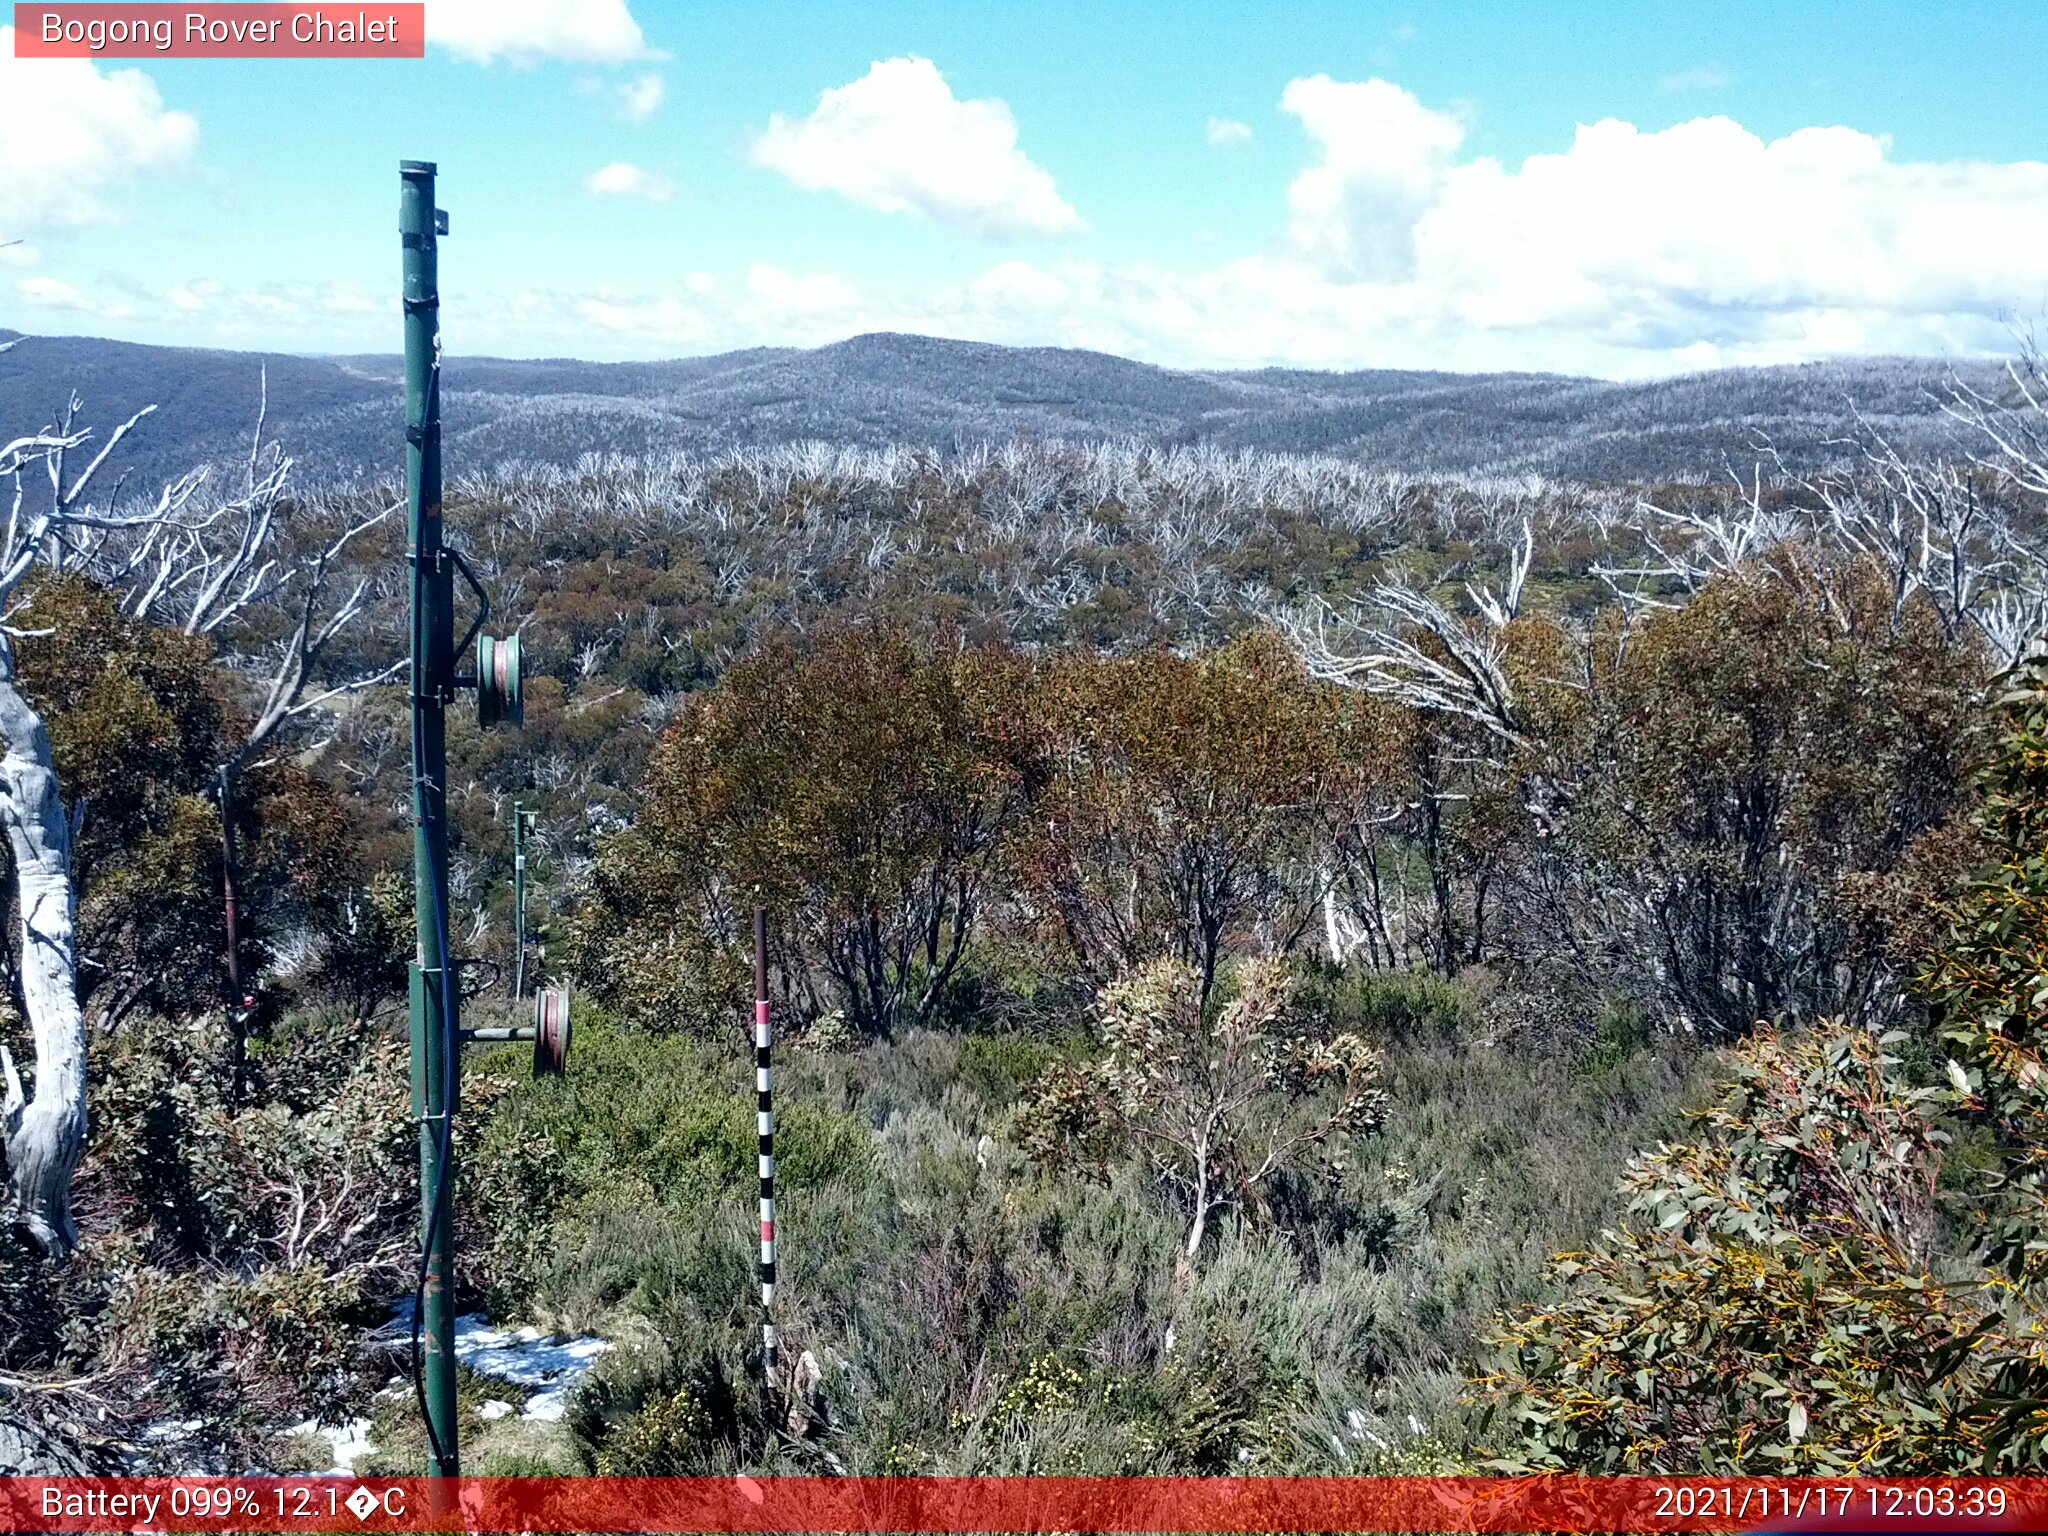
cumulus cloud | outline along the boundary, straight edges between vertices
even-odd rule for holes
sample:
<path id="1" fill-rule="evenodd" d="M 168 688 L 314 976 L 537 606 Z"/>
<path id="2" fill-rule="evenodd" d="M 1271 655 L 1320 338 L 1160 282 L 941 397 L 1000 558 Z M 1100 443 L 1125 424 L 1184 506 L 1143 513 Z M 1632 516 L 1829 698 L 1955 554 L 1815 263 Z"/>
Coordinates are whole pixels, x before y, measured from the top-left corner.
<path id="1" fill-rule="evenodd" d="M 1298 117 L 1319 154 L 1319 162 L 1298 175 L 1290 186 L 1291 232 L 1296 244 L 1347 275 L 1380 280 L 1408 277 L 1414 262 L 1413 227 L 1443 189 L 1465 129 L 1456 116 L 1424 107 L 1411 93 L 1387 81 L 1341 82 L 1319 75 L 1290 82 L 1281 99 L 1282 109 Z"/>
<path id="2" fill-rule="evenodd" d="M 68 283 L 49 277 L 33 277 L 16 281 L 16 289 L 25 301 L 42 308 L 65 309 L 90 312 L 94 307 L 77 288 Z"/>
<path id="3" fill-rule="evenodd" d="M 70 283 L 44 276 L 17 283 L 25 298 L 43 307 L 77 309 L 111 321 L 140 318 L 177 327 L 182 336 L 200 334 L 241 345 L 279 345 L 286 332 L 301 336 L 307 327 L 341 323 L 361 326 L 383 320 L 389 313 L 389 299 L 352 281 L 338 279 L 282 281 L 242 288 L 213 278 L 198 278 L 160 288 L 117 275 L 104 275 L 100 288 L 123 296 L 112 300 L 82 293 Z M 373 341 L 374 332 L 357 331 L 366 343 Z"/>
<path id="4" fill-rule="evenodd" d="M 1253 136 L 1253 131 L 1249 125 L 1239 120 L 1211 116 L 1208 120 L 1206 131 L 1207 142 L 1212 145 L 1224 146 L 1248 142 Z"/>
<path id="5" fill-rule="evenodd" d="M 676 293 L 583 295 L 566 298 L 523 295 L 509 307 L 514 318 L 541 329 L 556 328 L 569 317 L 607 333 L 620 348 L 638 352 L 687 350 L 702 351 L 745 345 L 764 337 L 780 344 L 815 344 L 837 339 L 856 328 L 861 296 L 856 286 L 834 273 L 796 273 L 758 262 L 749 268 L 743 283 L 730 291 L 705 272 L 689 273 Z"/>
<path id="6" fill-rule="evenodd" d="M 719 333 L 717 316 L 703 304 L 682 299 L 605 296 L 572 300 L 575 313 L 592 325 L 620 337 L 655 343 L 662 346 L 701 349 L 713 345 Z M 547 315 L 533 314 L 528 320 L 554 318 L 552 307 Z M 528 295 L 538 305 L 539 297 Z"/>
<path id="7" fill-rule="evenodd" d="M 666 202 L 673 196 L 674 188 L 670 178 L 628 162 L 613 162 L 592 173 L 585 181 L 586 190 L 596 195 L 626 197 L 655 202 Z"/>
<path id="8" fill-rule="evenodd" d="M 73 228 L 111 218 L 107 194 L 138 175 L 174 169 L 189 160 L 198 138 L 198 122 L 189 113 L 167 109 L 151 77 L 137 69 L 102 70 L 89 59 L 15 59 L 13 27 L 0 25 L 0 240 Z"/>
<path id="9" fill-rule="evenodd" d="M 1552 149 L 1513 163 L 1467 153 L 1464 121 L 1385 81 L 1339 82 L 1320 76 L 1290 83 L 1281 104 L 1301 124 L 1306 152 L 1284 200 L 1271 203 L 1272 245 L 1234 259 L 1193 268 L 1093 260 L 1076 247 L 1063 259 L 996 261 L 939 286 L 863 291 L 840 275 L 759 265 L 725 275 L 681 270 L 651 293 L 464 294 L 459 330 L 477 349 L 579 351 L 639 355 L 829 341 L 864 330 L 910 330 L 999 342 L 1092 347 L 1171 365 L 1536 369 L 1624 377 L 1862 353 L 1967 354 L 2007 350 L 2006 316 L 2048 303 L 2048 163 L 1900 160 L 1882 136 L 1826 125 L 1766 139 L 1725 116 L 1705 116 L 1654 131 L 1613 119 L 1560 129 Z M 255 300 L 187 283 L 193 329 L 257 321 Z M 159 301 L 166 312 L 188 307 L 175 292 Z"/>
<path id="10" fill-rule="evenodd" d="M 1289 83 L 1280 104 L 1301 122 L 1312 156 L 1288 188 L 1290 252 L 1250 257 L 1201 273 L 1119 271 L 1073 289 L 1072 307 L 1117 312 L 1107 331 L 1144 343 L 1144 354 L 1205 362 L 1446 363 L 1470 367 L 1549 367 L 1620 375 L 1875 350 L 1973 350 L 2001 345 L 2003 315 L 2048 299 L 2048 164 L 1894 160 L 1887 139 L 1847 127 L 1809 127 L 1769 141 L 1725 117 L 1704 117 L 1653 132 L 1613 119 L 1578 126 L 1566 148 L 1509 165 L 1489 157 L 1461 157 L 1465 124 L 1388 81 L 1340 82 L 1318 75 Z"/>
<path id="11" fill-rule="evenodd" d="M 644 121 L 652 117 L 661 107 L 665 99 L 665 78 L 657 72 L 648 72 L 622 84 L 617 89 L 620 115 L 630 121 Z"/>
<path id="12" fill-rule="evenodd" d="M 860 303 L 860 294 L 856 286 L 842 277 L 830 273 L 796 274 L 757 262 L 749 270 L 745 285 L 747 294 L 776 312 L 792 315 L 812 315 L 835 312 L 852 312 Z"/>
<path id="13" fill-rule="evenodd" d="M 752 146 L 753 161 L 807 190 L 830 191 L 884 212 L 911 212 L 989 238 L 1060 234 L 1082 229 L 1082 219 L 1058 192 L 1053 177 L 1019 149 L 1017 125 L 1008 105 L 999 99 L 959 100 L 932 60 L 909 56 L 875 62 L 865 76 L 847 85 L 825 90 L 809 116 L 791 119 L 776 113 Z"/>
<path id="14" fill-rule="evenodd" d="M 462 58 L 484 64 L 501 61 L 521 65 L 557 60 L 591 63 L 621 63 L 653 56 L 626 0 L 432 0 L 426 7 L 427 40 Z"/>

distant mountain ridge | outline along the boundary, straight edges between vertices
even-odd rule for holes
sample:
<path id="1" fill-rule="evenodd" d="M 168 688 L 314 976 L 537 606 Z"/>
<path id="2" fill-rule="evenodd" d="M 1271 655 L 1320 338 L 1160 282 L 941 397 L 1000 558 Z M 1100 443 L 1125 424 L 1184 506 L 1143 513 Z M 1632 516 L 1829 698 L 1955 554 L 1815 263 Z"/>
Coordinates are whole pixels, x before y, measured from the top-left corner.
<path id="1" fill-rule="evenodd" d="M 1715 474 L 1747 458 L 1755 433 L 1767 434 L 1795 464 L 1812 467 L 1838 455 L 1824 441 L 1848 428 L 1852 403 L 1909 451 L 1936 447 L 1947 429 L 1932 393 L 1950 367 L 1939 359 L 1881 358 L 1704 373 L 1634 384 L 1549 374 L 1265 369 L 1245 372 L 1171 370 L 1095 351 L 1003 346 L 879 332 L 810 350 L 763 348 L 655 363 L 449 358 L 444 378 L 444 439 L 450 472 L 495 468 L 510 461 L 572 463 L 585 452 L 699 451 L 811 438 L 854 443 L 916 442 L 941 447 L 1012 436 L 1104 438 L 1330 455 L 1413 473 L 1541 474 L 1559 480 L 1656 480 Z M 134 436 L 123 466 L 144 481 L 246 453 L 261 369 L 268 369 L 269 433 L 288 447 L 305 482 L 392 478 L 399 464 L 402 361 L 394 356 L 301 356 L 152 346 L 95 339 L 30 336 L 0 359 L 0 429 L 11 435 L 48 422 L 74 389 L 85 402 L 85 420 L 103 431 L 152 401 L 159 410 Z M 1956 369 L 1979 387 L 1994 387 L 1999 364 L 1975 360 Z"/>

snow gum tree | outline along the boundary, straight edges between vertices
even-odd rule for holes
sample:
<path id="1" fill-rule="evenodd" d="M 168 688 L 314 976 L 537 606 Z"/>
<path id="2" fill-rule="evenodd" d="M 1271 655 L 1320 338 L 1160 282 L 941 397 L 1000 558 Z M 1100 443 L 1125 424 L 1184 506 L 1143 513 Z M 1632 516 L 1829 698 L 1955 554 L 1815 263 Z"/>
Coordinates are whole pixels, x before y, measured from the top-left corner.
<path id="1" fill-rule="evenodd" d="M 1318 1038 L 1294 1006 L 1287 962 L 1267 957 L 1245 963 L 1226 979 L 1228 996 L 1211 997 L 1198 967 L 1185 962 L 1156 961 L 1106 988 L 1099 1004 L 1102 1056 L 1089 1064 L 1057 1063 L 1020 1119 L 1025 1144 L 1050 1162 L 1095 1161 L 1134 1151 L 1176 1197 L 1189 1220 L 1180 1271 L 1196 1260 L 1213 1219 L 1223 1210 L 1256 1208 L 1274 1176 L 1324 1151 L 1330 1171 L 1342 1175 L 1345 1140 L 1377 1130 L 1385 1111 L 1379 1054 L 1354 1034 Z"/>

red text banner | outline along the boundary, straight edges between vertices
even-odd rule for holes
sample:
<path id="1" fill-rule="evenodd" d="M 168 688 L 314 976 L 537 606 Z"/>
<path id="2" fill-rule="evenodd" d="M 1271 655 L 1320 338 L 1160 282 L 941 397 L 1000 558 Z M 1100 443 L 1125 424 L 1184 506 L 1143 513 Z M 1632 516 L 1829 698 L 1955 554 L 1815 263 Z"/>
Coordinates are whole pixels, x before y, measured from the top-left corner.
<path id="1" fill-rule="evenodd" d="M 45 1532 L 516 1532 L 1452 1532 L 2023 1531 L 2048 1529 L 2048 1479 L 1556 1478 L 880 1478 L 460 1479 L 442 1483 L 402 1478 L 0 1479 L 0 1531 Z"/>
<path id="2" fill-rule="evenodd" d="M 422 58 L 425 52 L 425 7 L 424 3 L 288 4 L 265 3 L 127 4 L 111 3 L 15 4 L 14 39 L 16 57 L 231 58 Z"/>

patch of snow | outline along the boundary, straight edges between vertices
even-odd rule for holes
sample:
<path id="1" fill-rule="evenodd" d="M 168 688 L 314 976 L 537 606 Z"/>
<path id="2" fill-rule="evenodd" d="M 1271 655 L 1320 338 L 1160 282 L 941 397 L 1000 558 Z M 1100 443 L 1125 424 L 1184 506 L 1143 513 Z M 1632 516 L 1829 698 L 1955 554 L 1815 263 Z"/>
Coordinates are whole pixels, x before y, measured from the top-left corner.
<path id="1" fill-rule="evenodd" d="M 479 1410 L 480 1417 L 486 1421 L 494 1421 L 516 1411 L 513 1404 L 501 1399 L 491 1399 L 483 1403 Z"/>
<path id="2" fill-rule="evenodd" d="M 330 1468 L 312 1472 L 306 1475 L 353 1476 L 355 1460 L 370 1453 L 375 1448 L 369 1438 L 370 1420 L 365 1417 L 347 1421 L 338 1426 L 326 1426 L 310 1418 L 283 1431 L 286 1436 L 314 1435 L 325 1439 L 332 1449 L 333 1463 Z"/>
<path id="3" fill-rule="evenodd" d="M 458 1362 L 476 1374 L 534 1389 L 521 1414 L 522 1419 L 555 1422 L 564 1416 L 568 1394 L 601 1355 L 613 1347 L 609 1341 L 589 1334 L 561 1342 L 531 1325 L 514 1329 L 494 1329 L 485 1314 L 473 1313 L 455 1318 L 455 1351 Z M 410 1329 L 413 1299 L 407 1296 L 394 1305 L 393 1326 Z"/>
<path id="4" fill-rule="evenodd" d="M 164 1420 L 154 1422 L 144 1428 L 140 1438 L 147 1442 L 162 1442 L 182 1440 L 195 1434 L 206 1426 L 204 1420 L 179 1421 Z"/>

